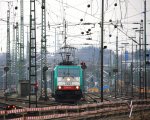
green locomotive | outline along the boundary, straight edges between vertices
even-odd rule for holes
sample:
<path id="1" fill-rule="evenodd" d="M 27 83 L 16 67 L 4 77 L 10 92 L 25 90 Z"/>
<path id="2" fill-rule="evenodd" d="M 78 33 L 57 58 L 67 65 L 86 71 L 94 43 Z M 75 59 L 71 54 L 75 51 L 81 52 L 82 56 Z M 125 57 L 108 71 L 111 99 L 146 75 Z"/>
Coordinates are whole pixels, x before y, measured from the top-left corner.
<path id="1" fill-rule="evenodd" d="M 56 65 L 54 69 L 51 76 L 52 76 L 51 81 L 52 79 L 51 89 L 52 87 L 52 95 L 55 99 L 57 101 L 77 101 L 81 99 L 83 95 L 83 71 L 81 67 L 82 66 L 76 65 Z"/>

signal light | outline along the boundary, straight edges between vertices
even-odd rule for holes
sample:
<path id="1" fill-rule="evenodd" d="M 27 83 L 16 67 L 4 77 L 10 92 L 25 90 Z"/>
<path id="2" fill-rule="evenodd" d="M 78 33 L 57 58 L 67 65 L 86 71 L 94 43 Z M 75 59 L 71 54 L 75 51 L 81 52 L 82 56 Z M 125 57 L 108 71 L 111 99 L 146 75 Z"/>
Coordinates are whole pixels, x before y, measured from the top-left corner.
<path id="1" fill-rule="evenodd" d="M 34 87 L 35 91 L 39 90 L 38 89 L 38 82 L 36 80 L 36 84 L 35 82 Z"/>
<path id="2" fill-rule="evenodd" d="M 6 108 L 7 110 L 16 109 L 16 106 L 14 105 L 8 105 Z"/>
<path id="3" fill-rule="evenodd" d="M 85 63 L 86 62 L 81 62 L 81 67 L 82 69 L 86 69 L 87 67 Z"/>
<path id="4" fill-rule="evenodd" d="M 16 109 L 16 106 L 14 105 L 11 107 L 14 109 Z"/>

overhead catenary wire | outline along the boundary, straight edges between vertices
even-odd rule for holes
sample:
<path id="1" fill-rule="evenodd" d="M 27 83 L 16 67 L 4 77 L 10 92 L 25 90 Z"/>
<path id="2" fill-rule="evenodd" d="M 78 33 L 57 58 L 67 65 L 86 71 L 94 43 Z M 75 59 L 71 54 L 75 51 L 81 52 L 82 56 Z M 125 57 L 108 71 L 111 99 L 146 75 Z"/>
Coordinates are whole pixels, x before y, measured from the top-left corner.
<path id="1" fill-rule="evenodd" d="M 49 8 L 48 6 L 47 13 L 48 11 L 50 16 L 51 17 L 48 17 L 52 19 L 49 19 L 50 23 L 51 21 L 50 26 L 52 22 L 53 23 L 54 23 L 56 26 L 59 20 L 60 20 L 61 16 L 58 16 L 61 14 L 56 13 L 50 6 Z M 70 8 L 75 10 L 79 9 L 78 11 L 78 12 L 83 13 L 85 14 L 86 10 L 85 12 L 85 9 L 81 9 L 77 6 L 81 4 L 79 3 L 78 5 L 74 6 L 70 4 L 71 6 L 75 7 L 73 8 L 69 6 L 69 4 L 64 3 L 64 5 L 68 7 L 69 10 Z M 114 4 L 115 1 L 116 3 L 116 0 L 112 1 L 110 0 L 106 1 L 109 2 L 108 5 L 109 7 L 107 11 L 105 8 L 105 13 L 110 10 L 110 6 L 112 8 Z M 86 13 L 86 16 L 87 15 L 91 14 L 89 15 L 93 18 L 94 15 L 95 20 L 96 19 L 100 19 L 95 15 L 90 13 Z M 80 29 L 82 32 L 84 30 L 85 32 L 87 28 L 84 26 L 80 26 Z M 126 28 L 125 25 L 124 25 L 124 29 L 121 29 L 125 32 L 126 32 Z M 133 18 L 137 16 L 135 16 L 131 17 L 131 16 L 128 16 L 129 20 L 131 18 L 129 17 Z M 83 5 L 84 3 L 87 4 L 85 0 L 84 2 L 82 1 L 81 1 Z M 74 17 L 77 21 L 78 17 L 77 16 Z M 61 0 L 58 0 L 56 1 L 55 2 L 59 1 L 60 3 L 61 1 Z M 140 12 L 139 15 L 140 13 L 140 15 L 144 13 Z M 79 28 L 78 26 L 74 26 L 74 28 L 77 27 Z M 125 7 L 123 5 L 125 4 L 120 5 L 124 7 L 121 8 Z M 56 17 L 55 18 L 53 17 L 55 14 Z M 80 10 L 83 10 L 83 12 L 79 11 Z M 127 18 L 123 18 L 124 20 L 128 18 L 126 17 Z M 124 3 L 124 1 L 120 1 L 123 3 Z M 122 22 L 122 24 L 126 24 L 123 22 Z M 112 28 L 109 29 L 111 29 L 110 32 L 111 33 Z M 70 16 L 72 17 L 75 15 Z M 48 4 L 50 3 L 48 2 L 47 2 Z M 48 9 L 52 9 L 50 10 L 48 10 Z M 77 9 L 76 9 L 75 9 L 76 7 L 77 8 Z M 67 16 L 69 15 L 68 13 Z M 115 19 L 114 22 L 116 21 Z M 106 20 L 105 23 L 107 22 Z M 106 33 L 107 35 L 107 30 Z M 93 16 L 91 16 L 92 14 Z M 121 14 L 121 11 L 120 12 Z"/>

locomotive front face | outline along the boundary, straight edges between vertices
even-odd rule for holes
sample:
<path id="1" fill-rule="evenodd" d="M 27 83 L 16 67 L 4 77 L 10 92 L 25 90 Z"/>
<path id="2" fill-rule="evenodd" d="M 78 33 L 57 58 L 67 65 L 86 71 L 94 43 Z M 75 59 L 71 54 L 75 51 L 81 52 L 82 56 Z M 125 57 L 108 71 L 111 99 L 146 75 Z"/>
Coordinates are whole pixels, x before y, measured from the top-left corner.
<path id="1" fill-rule="evenodd" d="M 77 67 L 63 67 L 65 68 L 60 68 L 58 69 L 57 84 L 57 89 L 60 90 L 80 90 L 80 72 L 81 72 L 79 68 Z"/>
<path id="2" fill-rule="evenodd" d="M 81 99 L 81 97 L 83 97 L 82 93 L 83 87 L 83 79 L 82 70 L 81 66 L 73 65 L 59 65 L 55 67 L 53 74 L 53 84 L 52 82 L 53 87 L 52 88 L 53 92 L 52 94 L 56 101 L 65 101 L 69 102 L 70 101 L 77 101 Z"/>

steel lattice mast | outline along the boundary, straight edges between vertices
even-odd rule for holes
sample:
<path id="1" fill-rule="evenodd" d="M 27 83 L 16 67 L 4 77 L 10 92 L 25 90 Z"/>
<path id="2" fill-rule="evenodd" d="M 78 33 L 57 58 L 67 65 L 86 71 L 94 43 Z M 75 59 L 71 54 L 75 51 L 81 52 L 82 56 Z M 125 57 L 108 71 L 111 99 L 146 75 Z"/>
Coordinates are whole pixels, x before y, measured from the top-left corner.
<path id="1" fill-rule="evenodd" d="M 17 84 L 16 77 L 17 79 L 16 74 L 17 76 L 16 71 L 16 43 L 15 30 L 16 28 L 14 23 L 13 25 L 13 35 L 12 48 L 12 69 L 11 69 L 13 74 L 12 77 L 13 75 L 13 80 L 14 84 Z"/>
<path id="2" fill-rule="evenodd" d="M 19 52 L 20 54 L 19 49 L 19 44 L 20 46 L 19 41 L 19 31 L 18 22 L 16 22 L 16 28 L 15 26 L 16 30 L 16 56 L 15 54 L 16 58 L 15 56 L 16 61 L 15 59 L 16 63 L 16 73 L 20 73 L 19 72 Z M 16 75 L 16 83 L 18 83 L 19 79 L 19 75 L 17 74 Z"/>
<path id="3" fill-rule="evenodd" d="M 8 4 L 7 17 L 7 47 L 6 60 L 6 66 L 8 69 L 7 68 L 6 73 L 9 69 L 8 75 L 6 79 L 8 80 L 5 80 L 9 82 L 6 82 L 6 90 L 7 88 L 7 83 L 9 83 L 9 86 L 11 81 L 10 82 L 10 77 L 11 73 L 10 75 L 11 71 L 10 73 L 11 61 L 10 48 L 10 16 L 9 3 Z"/>
<path id="4" fill-rule="evenodd" d="M 25 80 L 25 71 L 24 67 L 25 69 L 24 62 L 24 7 L 23 0 L 20 0 L 20 56 L 18 57 L 20 57 L 19 61 L 20 59 L 19 64 L 19 80 Z"/>
<path id="5" fill-rule="evenodd" d="M 30 0 L 30 39 L 29 54 L 29 107 L 31 107 L 31 104 L 35 105 L 37 108 L 37 87 L 36 89 L 37 85 L 36 87 L 37 83 L 37 71 L 36 66 L 37 68 L 36 63 L 36 22 L 35 7 L 35 0 Z M 32 95 L 32 100 L 31 98 Z"/>
<path id="6" fill-rule="evenodd" d="M 46 66 L 46 60 L 47 62 L 46 57 L 46 13 L 45 8 L 46 8 L 45 4 L 45 0 L 42 0 L 42 4 L 41 8 L 42 12 L 42 18 L 41 23 L 42 21 L 41 36 L 41 98 L 44 98 L 46 101 L 47 97 L 47 90 L 46 81 L 46 77 L 44 73 L 46 72 L 46 69 L 44 69 Z"/>

